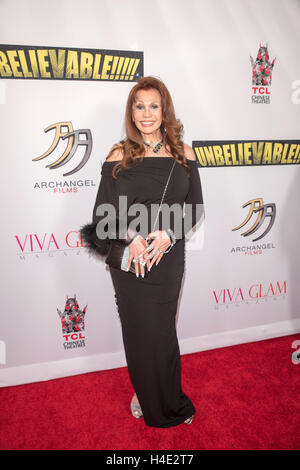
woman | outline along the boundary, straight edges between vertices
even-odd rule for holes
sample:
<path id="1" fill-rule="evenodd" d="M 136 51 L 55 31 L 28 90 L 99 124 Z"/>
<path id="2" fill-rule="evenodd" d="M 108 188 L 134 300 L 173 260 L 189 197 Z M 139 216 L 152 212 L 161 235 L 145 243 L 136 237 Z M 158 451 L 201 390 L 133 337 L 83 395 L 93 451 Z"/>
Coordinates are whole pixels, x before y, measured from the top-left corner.
<path id="1" fill-rule="evenodd" d="M 143 416 L 147 426 L 168 427 L 183 423 L 190 424 L 195 413 L 195 409 L 191 401 L 184 393 L 181 388 L 180 354 L 175 322 L 178 299 L 185 265 L 185 234 L 175 237 L 173 221 L 163 230 L 163 221 L 158 219 L 157 229 L 152 232 L 149 224 L 149 233 L 132 229 L 128 226 L 133 219 L 132 215 L 128 220 L 126 238 L 129 243 L 129 258 L 127 270 L 133 262 L 136 274 L 110 267 L 110 271 L 120 318 L 125 352 L 129 373 L 135 392 L 131 402 L 131 410 L 134 417 L 138 418 Z M 143 77 L 135 85 L 128 96 L 125 121 L 127 138 L 113 146 L 102 166 L 101 179 L 93 213 L 93 222 L 99 222 L 103 217 L 96 215 L 97 207 L 103 203 L 111 203 L 116 209 L 116 214 L 120 214 L 119 195 L 126 195 L 128 208 L 135 204 L 143 204 L 148 210 L 149 222 L 151 205 L 159 205 L 173 162 L 174 166 L 165 195 L 164 204 L 170 205 L 177 203 L 182 209 L 185 202 L 192 207 L 192 225 L 194 226 L 201 216 L 195 209 L 197 205 L 202 208 L 202 196 L 200 180 L 194 153 L 191 147 L 183 143 L 182 138 L 183 127 L 176 117 L 171 97 L 165 85 L 159 80 L 153 77 Z M 153 239 L 149 247 L 146 241 L 147 237 Z M 116 238 L 120 237 L 120 233 L 114 233 Z"/>

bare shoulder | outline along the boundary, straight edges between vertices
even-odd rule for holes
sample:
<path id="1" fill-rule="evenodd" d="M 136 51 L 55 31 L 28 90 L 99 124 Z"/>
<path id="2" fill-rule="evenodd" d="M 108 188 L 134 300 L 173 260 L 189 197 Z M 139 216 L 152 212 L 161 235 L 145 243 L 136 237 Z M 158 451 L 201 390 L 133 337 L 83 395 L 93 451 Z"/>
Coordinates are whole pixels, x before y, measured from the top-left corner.
<path id="1" fill-rule="evenodd" d="M 192 160 L 196 160 L 196 157 L 193 148 L 187 144 L 184 144 L 184 154 L 187 159 Z"/>
<path id="2" fill-rule="evenodd" d="M 106 161 L 119 161 L 123 159 L 123 155 L 122 146 L 119 142 L 118 144 L 115 144 L 111 149 L 106 159 Z"/>

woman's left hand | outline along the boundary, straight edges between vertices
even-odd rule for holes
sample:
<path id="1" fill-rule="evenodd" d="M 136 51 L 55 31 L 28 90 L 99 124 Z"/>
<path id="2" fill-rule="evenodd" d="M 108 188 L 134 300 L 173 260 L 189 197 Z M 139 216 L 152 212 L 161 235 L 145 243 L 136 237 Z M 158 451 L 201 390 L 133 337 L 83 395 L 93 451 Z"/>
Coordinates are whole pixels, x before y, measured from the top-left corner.
<path id="1" fill-rule="evenodd" d="M 151 260 L 149 265 L 147 261 L 147 267 L 149 271 L 155 262 L 156 266 L 160 261 L 163 255 L 165 250 L 167 250 L 171 243 L 169 235 L 165 231 L 161 231 L 157 230 L 148 234 L 146 240 L 150 238 L 155 238 L 149 246 L 141 253 L 145 260 Z"/>

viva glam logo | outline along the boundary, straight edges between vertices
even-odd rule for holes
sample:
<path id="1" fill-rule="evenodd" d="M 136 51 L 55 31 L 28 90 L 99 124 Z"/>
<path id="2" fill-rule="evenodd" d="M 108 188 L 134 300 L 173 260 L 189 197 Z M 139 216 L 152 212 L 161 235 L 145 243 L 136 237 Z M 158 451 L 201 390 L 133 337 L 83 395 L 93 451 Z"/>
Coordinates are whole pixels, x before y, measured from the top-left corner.
<path id="1" fill-rule="evenodd" d="M 35 255 L 39 258 L 38 254 L 47 254 L 52 257 L 55 252 L 64 252 L 67 250 L 75 250 L 83 247 L 83 243 L 79 236 L 78 231 L 69 231 L 63 238 L 55 236 L 54 233 L 46 233 L 42 234 L 33 233 L 29 233 L 25 235 L 15 235 L 15 239 L 17 244 L 17 253 L 21 259 L 25 259 L 25 255 Z"/>
<path id="2" fill-rule="evenodd" d="M 247 288 L 238 287 L 230 288 L 224 288 L 218 291 L 214 290 L 213 291 L 214 308 L 224 307 L 227 308 L 232 305 L 238 306 L 253 303 L 257 304 L 265 302 L 272 299 L 276 301 L 279 296 L 284 299 L 287 292 L 287 281 L 285 280 L 281 282 L 279 281 L 271 282 L 265 285 L 261 283 L 253 284 Z"/>

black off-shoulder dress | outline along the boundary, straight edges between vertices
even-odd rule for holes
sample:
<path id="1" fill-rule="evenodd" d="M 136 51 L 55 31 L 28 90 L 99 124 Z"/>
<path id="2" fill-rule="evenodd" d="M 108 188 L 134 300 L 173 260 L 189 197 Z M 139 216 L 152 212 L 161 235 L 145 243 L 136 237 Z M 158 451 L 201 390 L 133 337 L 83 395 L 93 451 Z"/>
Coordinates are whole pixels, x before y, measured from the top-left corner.
<path id="1" fill-rule="evenodd" d="M 145 422 L 148 426 L 167 427 L 178 425 L 195 413 L 195 407 L 186 394 L 182 391 L 180 354 L 175 321 L 179 297 L 185 265 L 185 237 L 183 233 L 168 253 L 164 254 L 157 266 L 153 265 L 152 269 L 145 278 L 134 274 L 110 267 L 110 272 L 115 292 L 115 298 L 121 323 L 123 340 L 129 375 L 141 406 Z M 115 180 L 112 176 L 113 162 L 105 161 L 102 166 L 100 183 L 93 212 L 93 221 L 97 222 L 102 218 L 96 215 L 97 206 L 102 203 L 112 203 L 115 207 L 118 215 L 118 197 L 126 194 L 128 207 L 136 203 L 143 203 L 150 210 L 151 204 L 159 205 L 170 170 L 174 161 L 173 157 L 155 157 L 139 158 L 130 169 L 121 171 Z M 184 202 L 189 203 L 193 210 L 193 226 L 197 223 L 201 213 L 196 211 L 196 205 L 203 205 L 200 179 L 196 161 L 187 160 L 191 171 L 190 177 L 183 166 L 176 162 L 165 196 L 164 203 L 170 205 L 178 202 L 183 208 Z M 160 217 L 155 230 L 164 229 Z M 140 233 L 145 237 L 152 231 L 150 215 L 148 233 Z M 128 217 L 128 224 L 133 217 Z"/>

